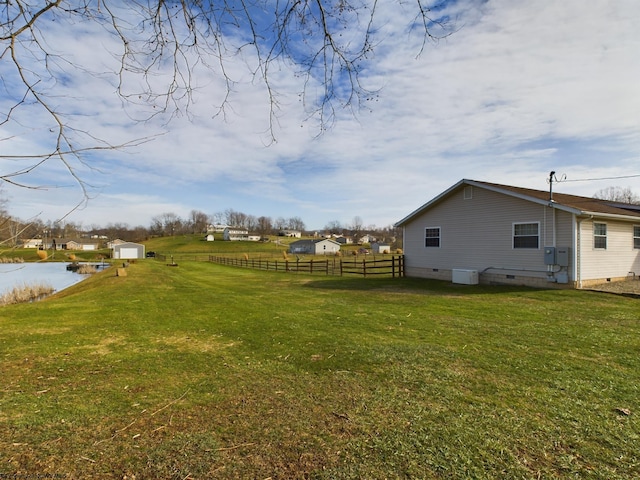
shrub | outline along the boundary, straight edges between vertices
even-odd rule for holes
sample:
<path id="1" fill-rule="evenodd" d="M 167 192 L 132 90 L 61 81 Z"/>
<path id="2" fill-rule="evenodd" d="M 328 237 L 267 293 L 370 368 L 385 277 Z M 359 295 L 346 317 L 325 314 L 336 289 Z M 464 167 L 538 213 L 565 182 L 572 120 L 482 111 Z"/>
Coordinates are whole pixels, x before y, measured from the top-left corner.
<path id="1" fill-rule="evenodd" d="M 98 271 L 94 265 L 87 264 L 83 264 L 79 267 L 78 272 L 80 274 L 94 274 Z"/>
<path id="2" fill-rule="evenodd" d="M 23 263 L 24 263 L 24 259 L 19 257 L 12 258 L 6 257 L 0 257 L 0 263 L 6 264 Z"/>
<path id="3" fill-rule="evenodd" d="M 7 292 L 0 296 L 0 305 L 5 305 L 23 303 L 35 301 L 44 297 L 54 292 L 55 290 L 51 285 L 45 284 L 33 284 L 31 285 L 25 285 L 16 287 L 12 290 Z"/>

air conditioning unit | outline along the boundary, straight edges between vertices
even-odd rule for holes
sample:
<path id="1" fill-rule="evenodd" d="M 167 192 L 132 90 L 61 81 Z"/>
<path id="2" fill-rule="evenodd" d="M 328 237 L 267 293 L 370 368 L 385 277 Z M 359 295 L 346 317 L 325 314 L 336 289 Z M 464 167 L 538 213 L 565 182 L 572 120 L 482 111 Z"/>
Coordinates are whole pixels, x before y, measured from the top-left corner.
<path id="1" fill-rule="evenodd" d="M 469 269 L 452 269 L 452 282 L 456 284 L 477 285 L 479 282 L 478 271 Z"/>

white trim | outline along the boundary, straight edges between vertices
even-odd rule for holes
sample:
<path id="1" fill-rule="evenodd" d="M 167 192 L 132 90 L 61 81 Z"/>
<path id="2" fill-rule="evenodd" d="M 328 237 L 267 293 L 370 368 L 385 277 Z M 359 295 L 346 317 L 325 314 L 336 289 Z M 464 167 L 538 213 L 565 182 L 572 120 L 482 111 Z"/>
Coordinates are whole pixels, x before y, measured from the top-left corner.
<path id="1" fill-rule="evenodd" d="M 540 250 L 541 246 L 541 236 L 540 221 L 517 221 L 512 223 L 511 246 L 512 250 Z M 535 223 L 537 226 L 537 230 L 538 246 L 534 248 L 535 247 L 520 247 L 516 248 L 514 245 L 514 241 L 516 237 L 515 232 L 515 225 L 530 225 Z M 533 237 L 533 235 L 519 235 L 522 236 Z"/>
<path id="2" fill-rule="evenodd" d="M 599 251 L 608 249 L 608 227 L 606 222 L 598 221 L 593 220 L 592 225 L 592 246 L 593 250 Z M 596 225 L 605 225 L 605 235 L 596 235 Z M 596 238 L 604 238 L 605 242 L 605 247 L 596 247 Z"/>
<path id="3" fill-rule="evenodd" d="M 424 228 L 424 240 L 423 247 L 426 248 L 441 248 L 442 246 L 442 230 L 441 226 L 427 226 L 425 227 Z M 429 246 L 426 245 L 426 238 L 427 240 L 426 231 L 428 229 L 433 229 L 433 230 L 437 229 L 438 231 L 438 245 L 437 247 Z M 436 238 L 434 237 L 428 237 L 431 238 Z"/>

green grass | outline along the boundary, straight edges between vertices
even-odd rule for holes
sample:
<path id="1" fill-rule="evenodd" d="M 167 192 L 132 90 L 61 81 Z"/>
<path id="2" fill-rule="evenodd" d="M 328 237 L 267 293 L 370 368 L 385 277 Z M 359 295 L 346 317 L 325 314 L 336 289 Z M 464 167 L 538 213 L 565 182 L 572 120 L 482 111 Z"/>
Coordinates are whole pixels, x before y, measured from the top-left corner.
<path id="1" fill-rule="evenodd" d="M 173 254 L 176 258 L 183 259 L 193 258 L 196 254 L 228 254 L 241 256 L 245 254 L 258 255 L 272 255 L 281 257 L 283 251 L 287 251 L 289 243 L 297 239 L 271 236 L 271 242 L 237 241 L 222 241 L 222 234 L 216 234 L 216 240 L 212 242 L 207 242 L 202 235 L 181 235 L 153 238 L 144 242 L 147 251 L 153 251 L 167 256 Z M 274 243 L 279 240 L 279 244 Z"/>
<path id="2" fill-rule="evenodd" d="M 451 285 L 447 283 L 410 279 L 362 279 L 292 275 L 229 268 L 206 263 L 185 262 L 175 269 L 149 260 L 131 265 L 125 278 L 106 270 L 42 302 L 0 308 L 0 475 L 59 475 L 63 478 L 376 478 L 637 478 L 640 474 L 640 333 L 638 300 L 590 292 Z"/>

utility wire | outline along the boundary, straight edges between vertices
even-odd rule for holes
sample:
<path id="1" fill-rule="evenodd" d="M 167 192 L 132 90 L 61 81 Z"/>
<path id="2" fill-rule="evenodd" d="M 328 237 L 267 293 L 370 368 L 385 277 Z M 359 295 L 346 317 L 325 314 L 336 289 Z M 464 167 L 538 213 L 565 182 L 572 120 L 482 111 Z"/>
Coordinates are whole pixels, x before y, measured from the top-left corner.
<path id="1" fill-rule="evenodd" d="M 640 174 L 636 174 L 632 175 L 621 176 L 609 177 L 594 178 L 586 179 L 569 179 L 555 180 L 558 182 L 563 182 L 561 183 L 570 182 L 584 182 L 588 181 L 611 180 L 620 179 L 633 178 L 640 177 Z"/>

